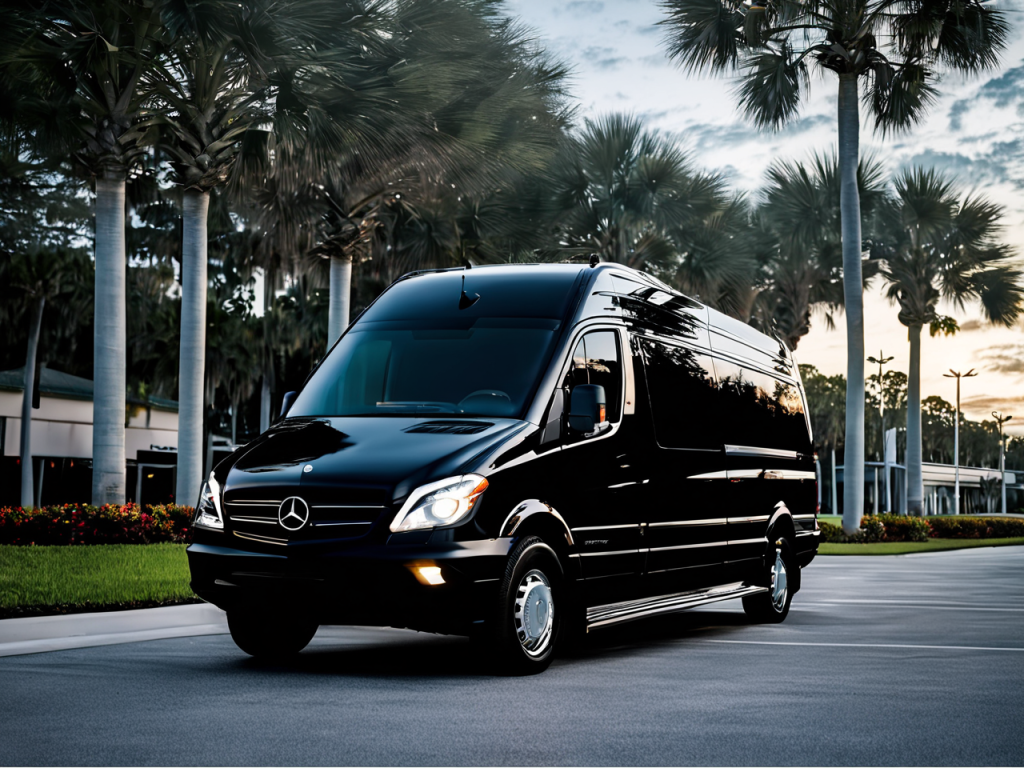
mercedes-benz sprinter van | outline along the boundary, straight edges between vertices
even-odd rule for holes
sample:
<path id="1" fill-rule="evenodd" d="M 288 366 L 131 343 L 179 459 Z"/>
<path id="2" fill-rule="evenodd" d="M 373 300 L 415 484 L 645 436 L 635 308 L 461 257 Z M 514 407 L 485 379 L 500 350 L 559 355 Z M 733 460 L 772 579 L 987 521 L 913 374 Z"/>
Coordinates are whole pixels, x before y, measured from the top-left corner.
<path id="1" fill-rule="evenodd" d="M 216 467 L 201 492 L 188 554 L 195 593 L 225 610 L 237 646 L 255 656 L 299 652 L 322 624 L 382 625 L 469 635 L 487 643 L 489 657 L 509 672 L 541 671 L 549 664 L 561 637 L 735 597 L 756 621 L 781 622 L 818 545 L 816 479 L 808 417 L 799 372 L 784 344 L 679 293 L 647 275 L 616 265 L 509 265 L 411 273 L 395 282 L 349 327 L 297 394 L 286 395 L 282 417 L 272 428 Z"/>

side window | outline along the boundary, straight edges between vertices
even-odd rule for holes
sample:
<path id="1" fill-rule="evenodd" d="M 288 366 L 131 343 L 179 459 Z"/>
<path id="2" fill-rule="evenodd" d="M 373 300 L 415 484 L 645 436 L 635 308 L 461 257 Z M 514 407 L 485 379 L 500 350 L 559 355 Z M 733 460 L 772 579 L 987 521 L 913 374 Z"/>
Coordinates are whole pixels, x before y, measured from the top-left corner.
<path id="1" fill-rule="evenodd" d="M 795 385 L 770 375 L 729 362 L 715 360 L 720 380 L 724 406 L 729 418 L 728 443 L 741 445 L 792 450 L 804 452 L 809 450 L 809 440 L 800 392 Z"/>
<path id="2" fill-rule="evenodd" d="M 579 341 L 573 354 L 572 363 L 564 384 L 570 392 L 576 386 L 582 384 L 594 384 L 604 386 L 607 402 L 607 420 L 614 423 L 620 420 L 622 409 L 623 373 L 617 335 L 614 331 L 600 331 L 587 334 Z"/>
<path id="3" fill-rule="evenodd" d="M 720 449 L 722 445 L 720 424 L 721 416 L 714 366 L 710 357 L 684 347 L 643 340 L 647 384 L 656 436 L 658 444 L 667 448 Z"/>

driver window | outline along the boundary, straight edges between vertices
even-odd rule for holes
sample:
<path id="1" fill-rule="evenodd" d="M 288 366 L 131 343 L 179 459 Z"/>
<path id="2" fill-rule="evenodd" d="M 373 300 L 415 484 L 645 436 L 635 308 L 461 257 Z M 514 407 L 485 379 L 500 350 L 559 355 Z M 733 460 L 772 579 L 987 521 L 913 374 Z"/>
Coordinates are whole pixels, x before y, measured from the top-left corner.
<path id="1" fill-rule="evenodd" d="M 604 386 L 607 401 L 607 420 L 614 423 L 620 419 L 622 410 L 621 404 L 623 385 L 622 369 L 619 352 L 618 335 L 615 331 L 600 331 L 587 334 L 579 342 L 573 354 L 571 366 L 564 383 L 565 388 L 570 391 L 576 386 L 582 384 L 594 384 Z"/>

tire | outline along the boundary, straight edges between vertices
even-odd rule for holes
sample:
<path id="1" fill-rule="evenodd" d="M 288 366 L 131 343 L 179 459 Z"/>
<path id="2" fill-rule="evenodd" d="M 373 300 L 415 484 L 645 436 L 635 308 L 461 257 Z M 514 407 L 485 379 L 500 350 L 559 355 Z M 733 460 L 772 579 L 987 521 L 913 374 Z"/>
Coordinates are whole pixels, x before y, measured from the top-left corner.
<path id="1" fill-rule="evenodd" d="M 769 552 L 766 556 L 764 583 L 768 588 L 768 592 L 760 593 L 742 598 L 743 607 L 746 614 L 755 621 L 763 623 L 782 623 L 788 615 L 793 596 L 793 586 L 798 577 L 798 566 L 792 553 L 792 548 L 787 537 L 780 537 L 775 540 L 774 552 Z"/>
<path id="2" fill-rule="evenodd" d="M 280 659 L 297 654 L 307 646 L 317 631 L 319 625 L 307 617 L 299 615 L 281 615 L 252 611 L 233 610 L 227 613 L 228 625 L 233 640 L 240 649 L 251 656 L 262 659 Z"/>
<path id="3" fill-rule="evenodd" d="M 528 537 L 518 544 L 509 557 L 504 577 L 501 581 L 489 631 L 484 646 L 488 664 L 496 673 L 506 675 L 527 675 L 542 672 L 549 666 L 554 656 L 563 620 L 559 606 L 564 592 L 561 568 L 554 552 L 539 537 Z"/>

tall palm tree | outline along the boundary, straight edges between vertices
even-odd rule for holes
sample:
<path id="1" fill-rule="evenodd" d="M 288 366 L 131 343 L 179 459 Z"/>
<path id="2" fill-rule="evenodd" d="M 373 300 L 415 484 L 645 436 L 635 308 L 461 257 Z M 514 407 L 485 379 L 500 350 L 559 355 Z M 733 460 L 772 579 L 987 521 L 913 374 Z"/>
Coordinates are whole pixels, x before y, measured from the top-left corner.
<path id="1" fill-rule="evenodd" d="M 210 0 L 202 3 L 166 3 L 163 9 L 161 46 L 157 66 L 151 68 L 144 79 L 149 116 L 140 126 L 152 131 L 161 150 L 170 157 L 174 180 L 182 189 L 181 316 L 178 388 L 179 416 L 176 497 L 184 503 L 199 491 L 204 460 L 204 391 L 206 346 L 208 273 L 208 220 L 212 190 L 226 183 L 245 132 L 269 116 L 262 104 L 266 87 L 264 71 L 253 51 L 263 29 L 258 6 Z"/>
<path id="2" fill-rule="evenodd" d="M 157 5 L 145 0 L 34 0 L 28 3 L 5 0 L 2 7 L 7 41 L 18 38 L 17 44 L 6 45 L 0 61 L 3 79 L 21 80 L 25 85 L 19 116 L 29 122 L 38 144 L 37 151 L 49 158 L 69 158 L 74 167 L 95 180 L 95 310 L 92 501 L 96 504 L 124 503 L 126 466 L 124 439 L 126 390 L 125 345 L 125 183 L 128 170 L 139 160 L 139 133 L 135 128 L 142 107 L 140 81 L 150 64 L 157 21 Z"/>
<path id="3" fill-rule="evenodd" d="M 777 161 L 770 166 L 758 211 L 759 221 L 770 244 L 765 265 L 765 288 L 757 297 L 756 324 L 766 331 L 775 330 L 794 351 L 801 338 L 810 331 L 812 310 L 824 309 L 827 327 L 834 327 L 833 314 L 843 308 L 840 184 L 838 160 L 834 153 L 830 155 L 817 154 L 807 162 Z M 876 237 L 877 212 L 887 197 L 882 165 L 870 159 L 861 159 L 858 168 L 858 183 L 863 223 L 863 247 L 868 248 Z M 869 261 L 864 267 L 862 276 L 866 284 L 877 270 Z"/>
<path id="4" fill-rule="evenodd" d="M 754 260 L 735 239 L 729 248 L 725 241 L 740 227 L 747 212 L 742 202 L 728 199 L 722 177 L 697 171 L 685 154 L 674 143 L 646 129 L 637 117 L 615 113 L 587 120 L 581 134 L 567 145 L 554 171 L 553 191 L 559 243 L 553 257 L 564 258 L 566 254 L 597 254 L 603 259 L 651 272 L 727 310 L 738 310 L 745 302 L 754 275 Z M 721 227 L 724 221 L 734 226 Z"/>
<path id="5" fill-rule="evenodd" d="M 1004 14 L 985 0 L 802 0 L 663 0 L 669 55 L 690 71 L 738 72 L 737 96 L 743 110 L 759 127 L 777 129 L 794 117 L 810 84 L 810 67 L 838 76 L 838 152 L 840 169 L 844 296 L 847 325 L 847 456 L 844 473 L 844 528 L 850 535 L 858 530 L 864 502 L 864 340 L 861 215 L 857 183 L 860 118 L 860 82 L 865 81 L 863 100 L 877 129 L 884 133 L 908 129 L 921 118 L 926 107 L 934 100 L 936 68 L 970 73 L 994 66 L 1007 41 L 1009 27 Z"/>
<path id="6" fill-rule="evenodd" d="M 915 515 L 921 514 L 923 500 L 920 359 L 921 328 L 928 325 L 932 336 L 957 330 L 956 320 L 938 314 L 938 301 L 944 297 L 961 310 L 968 301 L 978 301 L 986 318 L 992 323 L 1011 327 L 1021 315 L 1024 295 L 1020 271 L 1010 264 L 1011 250 L 999 241 L 1003 208 L 980 197 L 960 194 L 951 182 L 933 170 L 911 169 L 900 174 L 895 181 L 895 201 L 888 215 L 890 240 L 876 254 L 885 259 L 881 274 L 888 284 L 887 297 L 899 306 L 899 321 L 908 327 L 910 344 L 907 425 L 908 512 Z"/>
<path id="7" fill-rule="evenodd" d="M 550 164 L 559 147 L 569 117 L 564 88 L 566 67 L 549 59 L 533 42 L 529 31 L 502 16 L 490 0 L 404 0 L 395 4 L 389 27 L 396 63 L 388 68 L 394 99 L 404 115 L 378 134 L 387 138 L 388 153 L 372 157 L 349 141 L 339 145 L 329 169 L 317 253 L 331 259 L 330 345 L 348 324 L 352 263 L 367 259 L 385 206 L 403 211 L 397 218 L 410 223 L 444 210 L 445 229 L 469 233 L 472 228 L 470 210 L 485 214 L 500 208 L 513 218 L 522 208 L 511 204 L 507 192 L 525 177 L 539 173 Z M 481 252 L 463 255 L 455 260 L 500 258 L 483 246 Z M 473 235 L 455 238 L 454 250 L 472 249 Z M 484 237 L 491 246 L 497 239 Z"/>

